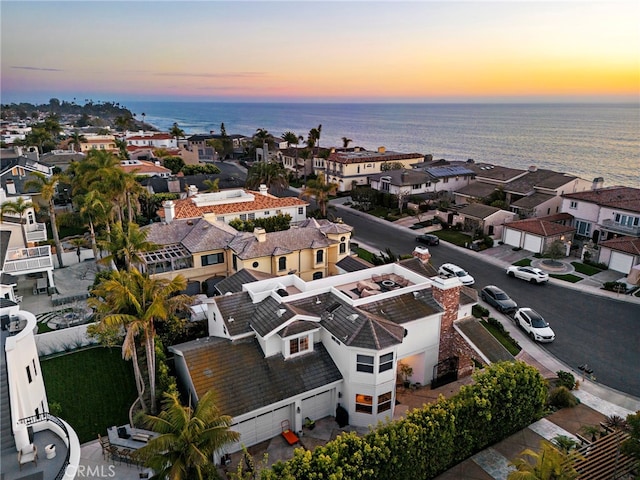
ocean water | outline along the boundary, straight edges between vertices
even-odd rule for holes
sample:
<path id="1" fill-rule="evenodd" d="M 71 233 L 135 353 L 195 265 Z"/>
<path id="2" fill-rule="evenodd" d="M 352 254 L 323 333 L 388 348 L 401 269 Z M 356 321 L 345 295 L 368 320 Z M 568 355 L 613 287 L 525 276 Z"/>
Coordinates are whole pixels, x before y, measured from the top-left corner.
<path id="1" fill-rule="evenodd" d="M 321 125 L 320 147 L 342 146 L 342 136 L 353 140 L 349 146 L 360 146 L 370 150 L 383 146 L 388 150 L 406 153 L 432 154 L 435 159 L 468 160 L 525 169 L 532 165 L 576 175 L 588 180 L 598 177 L 605 178 L 605 186 L 624 185 L 640 188 L 640 104 L 628 104 L 300 104 L 158 102 L 129 102 L 126 106 L 140 118 L 166 132 L 176 122 L 187 134 L 219 132 L 222 122 L 228 134 L 253 135 L 260 127 L 277 137 L 290 130 L 306 139 L 310 129 Z"/>

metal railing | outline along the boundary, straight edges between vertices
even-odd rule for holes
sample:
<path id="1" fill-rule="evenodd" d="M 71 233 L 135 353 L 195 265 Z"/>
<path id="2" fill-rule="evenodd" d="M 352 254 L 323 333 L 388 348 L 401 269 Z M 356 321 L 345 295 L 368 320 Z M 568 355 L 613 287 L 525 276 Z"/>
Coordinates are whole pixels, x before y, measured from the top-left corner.
<path id="1" fill-rule="evenodd" d="M 67 466 L 69 465 L 70 451 L 70 439 L 68 431 L 63 421 L 59 418 L 47 412 L 44 412 L 37 415 L 23 418 L 17 422 L 28 426 L 45 421 L 49 421 L 61 428 L 65 435 L 67 445 L 65 458 L 61 468 L 56 475 L 55 480 L 61 480 L 65 475 Z"/>
<path id="2" fill-rule="evenodd" d="M 53 261 L 51 257 L 51 247 L 47 244 L 46 246 L 26 248 L 12 250 L 8 250 L 6 254 L 6 258 L 4 266 L 4 271 L 8 273 L 31 270 L 35 270 L 53 267 Z"/>
<path id="3" fill-rule="evenodd" d="M 28 242 L 44 241 L 47 240 L 47 234 L 46 227 L 44 223 L 36 223 L 31 225 L 27 225 L 25 229 L 26 231 L 26 237 Z"/>
<path id="4" fill-rule="evenodd" d="M 614 221 L 610 219 L 607 219 L 602 222 L 602 226 L 611 231 L 628 235 L 633 236 L 640 236 L 640 226 L 629 226 L 623 225 Z"/>

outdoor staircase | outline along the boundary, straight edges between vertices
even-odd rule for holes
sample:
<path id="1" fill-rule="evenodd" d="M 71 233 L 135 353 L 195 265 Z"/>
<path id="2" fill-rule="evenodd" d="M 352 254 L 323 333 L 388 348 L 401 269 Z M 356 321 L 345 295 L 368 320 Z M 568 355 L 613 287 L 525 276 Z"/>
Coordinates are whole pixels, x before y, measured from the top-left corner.
<path id="1" fill-rule="evenodd" d="M 11 423 L 11 418 L 9 398 L 9 390 L 5 356 L 4 345 L 2 345 L 2 351 L 0 355 L 0 436 L 0 445 L 2 451 L 9 450 L 15 453 L 15 444 L 12 432 Z"/>

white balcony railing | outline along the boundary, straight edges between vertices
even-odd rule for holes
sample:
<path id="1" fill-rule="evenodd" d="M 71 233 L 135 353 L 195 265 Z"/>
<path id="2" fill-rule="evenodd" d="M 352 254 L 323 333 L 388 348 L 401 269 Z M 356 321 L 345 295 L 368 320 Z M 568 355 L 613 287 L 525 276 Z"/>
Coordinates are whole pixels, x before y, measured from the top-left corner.
<path id="1" fill-rule="evenodd" d="M 36 223 L 25 226 L 26 236 L 28 242 L 32 242 L 45 241 L 47 240 L 47 232 L 46 227 L 44 223 Z"/>
<path id="2" fill-rule="evenodd" d="M 640 235 L 640 227 L 636 226 L 630 226 L 624 225 L 617 223 L 610 219 L 607 219 L 602 222 L 602 226 L 608 230 L 613 232 L 636 237 Z"/>
<path id="3" fill-rule="evenodd" d="M 17 272 L 27 273 L 30 271 L 41 271 L 46 269 L 53 268 L 53 260 L 51 256 L 51 247 L 47 245 L 45 246 L 8 250 L 6 256 L 4 267 L 5 273 L 19 273 Z"/>

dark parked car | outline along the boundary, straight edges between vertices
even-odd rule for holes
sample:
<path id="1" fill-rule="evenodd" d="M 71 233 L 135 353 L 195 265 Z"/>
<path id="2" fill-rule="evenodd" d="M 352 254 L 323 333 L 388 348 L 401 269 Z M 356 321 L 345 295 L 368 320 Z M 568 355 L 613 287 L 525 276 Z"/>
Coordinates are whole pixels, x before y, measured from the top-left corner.
<path id="1" fill-rule="evenodd" d="M 497 287 L 492 285 L 490 285 L 483 288 L 480 293 L 481 299 L 498 309 L 500 312 L 509 314 L 516 311 L 518 309 L 516 302 L 511 299 L 504 291 Z"/>
<path id="2" fill-rule="evenodd" d="M 423 234 L 416 237 L 416 242 L 421 243 L 432 246 L 438 245 L 439 243 L 439 239 L 440 238 L 435 235 L 429 234 Z"/>

